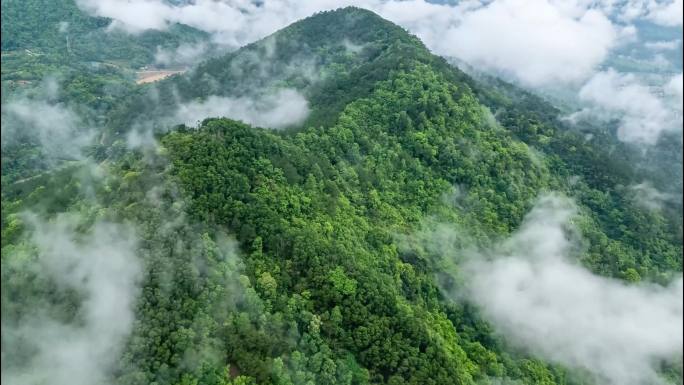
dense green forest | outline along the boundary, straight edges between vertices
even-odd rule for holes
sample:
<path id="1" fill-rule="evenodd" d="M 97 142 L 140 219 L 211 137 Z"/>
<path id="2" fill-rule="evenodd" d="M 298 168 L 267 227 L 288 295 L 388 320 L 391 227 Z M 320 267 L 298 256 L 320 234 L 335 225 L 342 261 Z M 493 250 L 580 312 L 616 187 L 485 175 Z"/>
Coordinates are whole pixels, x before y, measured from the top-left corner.
<path id="1" fill-rule="evenodd" d="M 145 31 L 134 37 L 122 31 L 109 31 L 112 20 L 107 18 L 90 16 L 76 5 L 73 0 L 3 0 L 1 5 L 2 17 L 2 40 L 3 80 L 38 80 L 56 70 L 61 65 L 67 64 L 71 67 L 78 65 L 92 66 L 96 63 L 113 67 L 126 69 L 135 68 L 152 63 L 157 47 L 166 48 L 173 48 L 183 43 L 195 43 L 209 39 L 207 34 L 184 25 L 174 24 L 166 31 Z"/>
<path id="2" fill-rule="evenodd" d="M 110 19 L 91 16 L 79 8 L 73 0 L 31 0 L 25 1 L 2 0 L 2 75 L 1 79 L 3 104 L 18 99 L 78 110 L 79 128 L 101 126 L 110 109 L 121 102 L 135 87 L 135 71 L 140 67 L 154 64 L 154 57 L 158 49 L 173 49 L 184 43 L 191 44 L 207 41 L 209 36 L 205 33 L 183 25 L 173 25 L 166 31 L 147 31 L 135 36 L 117 30 L 109 31 Z M 39 149 L 40 145 L 34 134 L 3 112 L 3 130 L 14 126 L 21 127 L 12 130 L 19 132 L 17 140 L 3 142 L 2 161 L 3 169 L 2 178 L 4 187 L 6 180 L 28 177 L 44 171 L 51 166 Z"/>
<path id="3" fill-rule="evenodd" d="M 184 26 L 135 38 L 105 31 L 107 20 L 85 16 L 72 2 L 30 1 L 21 6 L 45 9 L 19 14 L 18 1 L 2 0 L 3 95 L 40 100 L 8 81 L 38 80 L 52 68 L 60 68 L 61 93 L 45 103 L 73 110 L 84 127 L 98 127 L 96 139 L 86 147 L 84 156 L 44 164 L 38 143 L 28 138 L 2 152 L 2 323 L 3 377 L 32 369 L 39 348 L 5 329 L 19 329 L 39 306 L 44 315 L 66 324 L 88 324 L 89 304 L 79 286 L 61 287 L 58 278 L 41 271 L 40 227 L 28 212 L 47 223 L 60 223 L 65 212 L 75 216 L 73 233 L 85 240 L 104 222 L 130 225 L 137 239 L 135 255 L 142 265 L 130 332 L 106 370 L 105 384 L 500 384 L 595 384 L 590 373 L 550 362 L 513 345 L 495 331 L 474 303 L 453 300 L 445 293 L 462 290 L 457 268 L 434 250 L 402 242 L 425 229 L 426 223 L 443 223 L 465 231 L 474 246 L 487 246 L 516 232 L 539 196 L 553 190 L 574 199 L 579 209 L 576 224 L 586 244 L 576 257 L 591 272 L 635 284 L 641 281 L 665 285 L 682 271 L 682 202 L 670 202 L 660 211 L 640 205 L 628 187 L 649 177 L 667 182 L 669 176 L 631 165 L 639 151 L 617 141 L 611 131 L 572 127 L 558 119 L 558 110 L 535 95 L 497 79 L 475 79 L 433 54 L 414 35 L 368 11 L 353 7 L 319 13 L 227 55 L 207 60 L 186 74 L 139 87 L 123 71 L 102 66 L 85 69 L 80 62 L 126 60 L 129 67 L 149 64 L 154 47 L 204 38 Z M 293 89 L 307 98 L 308 118 L 278 131 L 209 115 L 195 127 L 171 118 L 181 105 L 205 102 L 212 96 L 255 99 L 280 89 Z M 660 374 L 673 383 L 682 383 L 681 357 L 660 363 Z M 129 135 L 150 129 L 156 145 L 131 148 Z M 57 29 L 65 19 L 74 36 L 70 53 Z M 29 384 L 49 383 L 49 378 L 23 377 Z M 26 49 L 44 54 L 45 60 L 18 52 Z M 587 131 L 595 133 L 594 141 L 584 139 Z M 670 155 L 681 162 L 681 150 Z"/>

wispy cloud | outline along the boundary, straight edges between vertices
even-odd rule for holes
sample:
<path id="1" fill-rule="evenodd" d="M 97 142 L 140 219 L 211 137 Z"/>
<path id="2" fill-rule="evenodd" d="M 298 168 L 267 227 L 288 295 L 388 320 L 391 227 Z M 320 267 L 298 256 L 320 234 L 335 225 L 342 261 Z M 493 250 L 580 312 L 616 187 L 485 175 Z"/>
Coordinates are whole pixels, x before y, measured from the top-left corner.
<path id="1" fill-rule="evenodd" d="M 48 81 L 45 86 L 40 92 L 41 98 L 16 97 L 2 104 L 2 116 L 1 141 L 3 150 L 10 146 L 26 143 L 35 144 L 47 163 L 53 163 L 59 160 L 67 159 L 71 160 L 82 159 L 82 147 L 91 143 L 94 137 L 94 131 L 89 129 L 78 114 L 68 107 L 54 100 L 53 96 L 57 88 L 56 82 Z"/>
<path id="2" fill-rule="evenodd" d="M 245 122 L 249 124 L 262 127 L 279 129 L 303 122 L 309 113 L 308 102 L 299 92 L 291 89 L 282 89 L 277 92 L 260 97 L 240 97 L 234 98 L 230 97 L 210 96 L 206 100 L 198 102 L 192 102 L 180 105 L 176 113 L 176 119 L 190 126 L 194 126 L 203 119 L 210 117 L 227 117 Z"/>
<path id="3" fill-rule="evenodd" d="M 195 64 L 206 59 L 205 55 L 209 49 L 208 44 L 204 42 L 201 42 L 196 44 L 184 43 L 173 49 L 166 49 L 158 47 L 154 58 L 155 64 L 167 66 L 187 66 Z"/>
<path id="4" fill-rule="evenodd" d="M 662 51 L 675 50 L 682 45 L 682 41 L 679 39 L 674 39 L 676 40 L 659 41 L 647 42 L 643 45 L 647 48 L 658 51 Z"/>
<path id="5" fill-rule="evenodd" d="M 660 192 L 648 182 L 641 182 L 643 183 L 636 184 L 629 187 L 637 204 L 645 208 L 652 210 L 660 210 L 665 203 L 677 201 L 678 200 L 676 194 Z M 679 200 L 681 200 L 681 196 L 680 194 Z"/>
<path id="6" fill-rule="evenodd" d="M 618 137 L 625 142 L 648 144 L 656 143 L 662 132 L 680 129 L 682 120 L 681 109 L 681 74 L 672 78 L 662 88 L 664 93 L 662 97 L 655 94 L 654 90 L 632 74 L 621 74 L 612 69 L 596 73 L 579 91 L 580 100 L 587 103 L 587 107 L 570 118 L 575 119 L 582 117 L 596 117 L 606 119 L 619 119 Z"/>
<path id="7" fill-rule="evenodd" d="M 621 281 L 596 275 L 584 268 L 576 258 L 584 250 L 581 235 L 574 225 L 578 209 L 570 199 L 556 194 L 548 194 L 541 197 L 525 218 L 519 229 L 508 238 L 482 248 L 474 248 L 467 233 L 444 223 L 417 238 L 422 246 L 442 255 L 460 283 L 456 289 L 444 287 L 446 295 L 457 301 L 468 301 L 478 305 L 484 317 L 511 343 L 545 359 L 588 372 L 600 383 L 614 385 L 662 384 L 657 371 L 660 360 L 681 359 L 683 338 L 682 325 L 683 280 L 680 274 L 668 288 L 647 283 L 629 285 Z"/>
<path id="8" fill-rule="evenodd" d="M 34 215 L 26 215 L 25 220 L 32 229 L 30 239 L 36 248 L 36 260 L 33 269 L 37 269 L 40 282 L 53 281 L 59 290 L 73 290 L 84 299 L 79 305 L 75 321 L 68 321 L 50 316 L 44 303 L 22 305 L 22 317 L 14 324 L 8 324 L 3 316 L 3 361 L 2 380 L 12 384 L 29 385 L 47 382 L 58 385 L 82 385 L 107 382 L 123 348 L 125 340 L 132 328 L 134 317 L 134 304 L 143 268 L 136 256 L 136 238 L 133 231 L 124 225 L 99 221 L 94 224 L 91 231 L 84 234 L 77 230 L 79 224 L 76 215 L 61 214 L 50 221 Z M 31 352 L 22 363 L 6 364 L 6 354 L 13 354 L 19 351 Z M 6 260 L 21 260 L 13 252 L 21 252 L 22 248 L 14 248 Z"/>

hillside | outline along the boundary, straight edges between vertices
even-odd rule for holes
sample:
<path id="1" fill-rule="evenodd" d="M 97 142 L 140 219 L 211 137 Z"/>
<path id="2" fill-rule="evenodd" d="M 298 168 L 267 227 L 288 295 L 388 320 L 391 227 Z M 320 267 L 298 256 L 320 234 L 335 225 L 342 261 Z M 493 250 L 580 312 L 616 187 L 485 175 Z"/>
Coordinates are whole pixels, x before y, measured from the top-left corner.
<path id="1" fill-rule="evenodd" d="M 134 37 L 122 31 L 109 31 L 112 19 L 90 16 L 76 5 L 74 0 L 30 0 L 24 1 L 2 0 L 2 30 L 3 80 L 38 80 L 50 71 L 61 70 L 61 66 L 67 64 L 71 66 L 96 62 L 120 66 L 125 69 L 137 68 L 154 62 L 154 57 L 158 48 L 174 49 L 183 43 L 195 44 L 208 39 L 208 34 L 183 25 L 173 25 L 166 32 L 146 31 Z"/>
<path id="2" fill-rule="evenodd" d="M 223 57 L 208 60 L 186 75 L 167 80 L 156 85 L 151 89 L 142 89 L 112 117 L 109 125 L 119 132 L 125 132 L 139 120 L 156 122 L 159 118 L 167 116 L 179 106 L 190 101 L 207 99 L 211 96 L 239 98 L 244 97 L 257 98 L 276 89 L 294 89 L 301 92 L 310 103 L 311 113 L 305 125 L 330 124 L 343 107 L 352 100 L 368 94 L 375 82 L 385 79 L 389 71 L 400 68 L 405 57 L 417 56 L 427 51 L 421 43 L 402 29 L 374 15 L 359 11 L 342 17 L 334 14 L 324 13 L 292 25 L 275 34 Z M 178 123 L 163 120 L 158 130 L 164 131 L 169 124 Z"/>
<path id="3" fill-rule="evenodd" d="M 429 52 L 421 42 L 398 27 L 369 12 L 352 8 L 342 13 L 326 12 L 301 21 L 266 39 L 221 58 L 213 59 L 201 65 L 190 74 L 159 83 L 152 90 L 142 89 L 138 98 L 133 98 L 114 114 L 110 124 L 120 133 L 141 124 L 150 125 L 163 133 L 169 126 L 184 122 L 163 119 L 185 102 L 191 100 L 206 100 L 214 96 L 240 97 L 254 95 L 276 89 L 294 89 L 301 92 L 309 103 L 310 114 L 306 120 L 291 128 L 294 135 L 304 127 L 334 132 L 339 115 L 351 102 L 369 97 L 381 82 L 393 82 L 393 76 L 424 66 L 440 78 L 440 83 L 451 83 L 460 91 L 453 91 L 452 98 L 464 92 L 476 99 L 474 109 L 487 108 L 496 115 L 504 130 L 496 135 L 504 135 L 501 146 L 526 145 L 547 156 L 546 168 L 556 182 L 545 187 L 559 186 L 588 206 L 606 231 L 622 227 L 609 219 L 608 211 L 628 200 L 624 187 L 640 181 L 640 175 L 630 164 L 630 156 L 638 151 L 593 127 L 575 131 L 558 119 L 558 111 L 538 97 L 502 82 L 478 82 Z M 444 111 L 432 111 L 442 100 L 421 99 L 413 93 L 413 103 L 395 111 L 382 111 L 377 114 L 396 120 L 385 121 L 384 126 L 408 125 L 418 131 L 426 132 L 425 128 L 416 128 L 417 123 L 433 114 L 443 117 Z M 437 150 L 437 154 L 453 163 L 443 168 L 452 170 L 457 161 L 452 153 Z M 504 228 L 513 229 L 526 210 L 520 210 L 517 217 L 509 218 Z M 673 235 L 676 245 L 678 225 L 675 218 L 666 231 Z M 581 176 L 581 185 L 569 186 L 566 180 L 572 176 Z M 469 186 L 473 183 L 452 176 L 447 182 Z M 344 42 L 363 48 L 355 53 L 349 52 Z M 539 187 L 520 201 L 527 201 L 544 189 Z M 592 132 L 596 138 L 590 143 L 585 140 L 585 132 Z M 594 200 L 597 193 L 606 194 L 602 204 Z M 460 136 L 452 132 L 438 134 L 446 138 Z M 641 241 L 632 238 L 632 247 L 641 248 Z M 408 140 L 403 133 L 397 133 L 397 141 Z M 485 113 L 477 111 L 478 119 L 485 121 Z M 425 145 L 437 146 L 428 140 Z M 491 172 L 498 177 L 507 176 Z M 310 76 L 311 71 L 320 75 Z"/>
<path id="4" fill-rule="evenodd" d="M 44 171 L 54 163 L 73 156 L 61 156 L 57 160 L 41 151 L 37 137 L 57 136 L 51 140 L 59 141 L 60 135 L 45 127 L 35 132 L 35 128 L 26 127 L 3 107 L 14 102 L 41 111 L 56 120 L 54 130 L 76 130 L 86 137 L 91 127 L 100 127 L 110 108 L 118 104 L 135 86 L 136 72 L 140 67 L 155 65 L 158 53 L 164 51 L 172 52 L 184 45 L 207 44 L 209 36 L 205 33 L 183 25 L 171 25 L 167 31 L 144 31 L 134 36 L 113 28 L 111 19 L 91 16 L 77 6 L 75 0 L 29 0 L 25 1 L 3 0 L 2 5 L 2 67 L 3 129 L 15 133 L 11 141 L 3 139 L 2 150 L 3 186 L 10 180 L 26 178 Z M 63 128 L 64 120 L 49 114 L 60 108 L 77 110 L 78 119 L 66 119 L 75 127 Z M 63 118 L 71 114 L 57 114 Z"/>
<path id="5" fill-rule="evenodd" d="M 79 338 L 98 340 L 100 348 L 88 352 L 96 363 L 79 372 L 82 383 L 155 384 L 459 384 L 601 384 L 603 377 L 592 368 L 564 366 L 516 345 L 494 328 L 477 303 L 468 299 L 461 259 L 473 248 L 485 248 L 518 234 L 541 197 L 552 191 L 575 200 L 578 212 L 572 223 L 584 243 L 571 251 L 573 260 L 595 274 L 632 285 L 644 281 L 666 286 L 682 269 L 682 205 L 675 203 L 666 211 L 641 206 L 628 186 L 641 182 L 641 172 L 625 163 L 633 150 L 600 131 L 593 142 L 558 119 L 557 111 L 542 99 L 501 81 L 474 79 L 431 53 L 417 38 L 375 14 L 359 8 L 346 8 L 312 15 L 258 42 L 156 83 L 125 88 L 96 114 L 100 130 L 86 157 L 17 185 L 24 164 L 13 162 L 9 181 L 3 158 L 2 243 L 3 379 L 36 383 L 50 379 L 37 368 L 48 368 L 60 384 L 69 378 L 70 357 L 63 366 L 51 366 L 50 337 L 31 332 L 26 319 L 72 334 L 70 351 L 83 353 Z M 673 384 L 682 379 L 681 357 L 668 357 L 658 362 L 658 374 Z M 120 309 L 132 306 L 133 312 L 107 310 L 88 299 L 111 300 L 111 291 L 118 292 Z M 3 48 L 24 44 L 21 32 L 16 30 Z M 457 239 L 440 237 L 443 226 L 459 231 Z M 44 272 L 64 261 L 80 268 L 59 268 L 53 276 Z M 56 252 L 44 252 L 49 241 L 59 241 Z M 86 263 L 75 258 L 81 253 L 91 257 Z M 103 225 L 117 228 L 102 236 Z M 454 256 L 441 251 L 453 246 Z M 154 146 L 138 138 L 148 136 Z"/>

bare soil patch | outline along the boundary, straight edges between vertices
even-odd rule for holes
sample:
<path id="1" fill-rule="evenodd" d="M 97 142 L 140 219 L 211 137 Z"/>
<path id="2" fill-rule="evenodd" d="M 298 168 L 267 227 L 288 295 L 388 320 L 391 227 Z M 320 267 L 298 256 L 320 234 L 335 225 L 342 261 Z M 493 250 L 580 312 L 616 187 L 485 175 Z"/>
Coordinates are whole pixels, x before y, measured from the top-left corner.
<path id="1" fill-rule="evenodd" d="M 154 82 L 161 80 L 172 75 L 184 73 L 187 70 L 148 70 L 144 71 L 140 71 L 136 72 L 137 77 L 136 84 L 142 84 Z"/>

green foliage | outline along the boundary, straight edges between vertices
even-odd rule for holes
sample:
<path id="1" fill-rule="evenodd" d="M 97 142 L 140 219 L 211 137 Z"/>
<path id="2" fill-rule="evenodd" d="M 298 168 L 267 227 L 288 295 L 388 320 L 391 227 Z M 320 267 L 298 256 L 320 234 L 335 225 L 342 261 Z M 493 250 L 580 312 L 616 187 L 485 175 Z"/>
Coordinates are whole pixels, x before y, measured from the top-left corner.
<path id="1" fill-rule="evenodd" d="M 434 217 L 468 230 L 473 242 L 485 243 L 512 233 L 541 192 L 559 189 L 577 200 L 581 213 L 577 224 L 587 243 L 581 259 L 594 272 L 635 282 L 645 280 L 667 281 L 669 273 L 682 271 L 681 216 L 670 218 L 637 205 L 624 187 L 638 180 L 639 174 L 606 152 L 607 144 L 621 147 L 607 134 L 590 143 L 555 119 L 558 112 L 542 100 L 503 83 L 476 81 L 430 53 L 416 38 L 370 12 L 351 8 L 316 15 L 229 55 L 207 61 L 190 74 L 165 80 L 154 87 L 159 100 L 148 97 L 149 88 L 134 88 L 121 73 L 84 72 L 77 66 L 66 77 L 62 102 L 75 108 L 85 104 L 97 112 L 81 112 L 89 121 L 106 123 L 106 129 L 91 155 L 106 169 L 104 180 L 84 180 L 81 162 L 37 175 L 35 146 L 17 147 L 18 157 L 3 157 L 2 242 L 3 322 L 19 319 L 27 302 L 46 297 L 56 315 L 70 321 L 77 312 L 79 293 L 54 291 L 55 283 L 42 279 L 31 268 L 37 257 L 18 214 L 27 208 L 47 217 L 65 211 L 81 213 L 85 228 L 99 216 L 136 225 L 145 273 L 136 309 L 136 322 L 113 376 L 121 384 L 476 384 L 500 377 L 526 384 L 581 384 L 565 370 L 509 348 L 472 305 L 445 300 L 434 277 L 442 265 L 425 252 L 400 248 L 399 237 L 418 232 L 425 218 Z M 128 151 L 120 139 L 138 122 L 172 113 L 179 102 L 202 99 L 212 95 L 246 95 L 282 87 L 294 87 L 307 95 L 312 113 L 302 126 L 276 132 L 225 119 L 205 119 L 195 131 L 182 126 L 162 136 L 157 154 Z M 61 3 L 35 46 L 57 48 L 52 23 L 71 14 L 70 23 L 98 38 L 105 22 Z M 10 26 L 2 49 L 26 48 L 28 28 Z M 288 70 L 305 58 L 312 58 L 321 74 L 317 80 Z M 681 366 L 664 364 L 663 372 L 675 381 L 681 377 Z M 3 2 L 3 17 L 16 18 L 17 2 Z M 84 49 L 84 57 L 96 57 L 99 48 Z M 343 39 L 362 48 L 348 53 Z M 252 59 L 270 55 L 267 65 Z M 53 4 L 32 0 L 27 7 Z M 498 123 L 489 119 L 489 111 L 496 113 Z"/>
<path id="2" fill-rule="evenodd" d="M 157 47 L 173 48 L 184 42 L 195 43 L 208 38 L 205 33 L 183 25 L 172 25 L 168 31 L 146 31 L 135 38 L 122 31 L 108 31 L 112 19 L 91 16 L 77 6 L 74 0 L 2 0 L 2 34 L 3 74 L 12 72 L 15 76 L 20 74 L 15 69 L 20 66 L 11 65 L 5 68 L 6 54 L 28 67 L 37 69 L 51 62 L 71 65 L 81 62 L 103 62 L 107 65 L 137 67 L 152 63 Z M 20 79 L 36 79 L 32 76 L 24 76 Z"/>
<path id="3" fill-rule="evenodd" d="M 332 128 L 310 128 L 284 137 L 226 120 L 207 120 L 197 133 L 173 132 L 162 139 L 174 162 L 176 173 L 192 202 L 190 212 L 196 217 L 233 228 L 241 244 L 258 246 L 246 260 L 247 272 L 264 282 L 261 295 L 271 298 L 274 285 L 264 283 L 275 277 L 280 296 L 307 291 L 313 311 L 322 317 L 310 326 L 342 354 L 353 353 L 370 372 L 370 380 L 392 383 L 472 383 L 476 377 L 505 372 L 494 352 L 463 342 L 446 315 L 426 270 L 417 274 L 411 266 L 400 261 L 392 234 L 407 231 L 441 202 L 440 196 L 453 184 L 469 185 L 470 210 L 462 213 L 463 220 L 479 224 L 483 231 L 506 232 L 518 224 L 532 199 L 548 176 L 530 159 L 527 148 L 500 130 L 488 129 L 482 121 L 480 108 L 470 91 L 449 83 L 424 64 L 416 63 L 412 71 L 395 73 L 369 96 L 350 103 Z M 467 354 L 464 345 L 487 367 L 481 371 Z M 289 308 L 288 301 L 272 301 L 274 311 Z M 412 123 L 395 126 L 397 116 Z M 289 168 L 295 177 L 285 177 Z"/>

